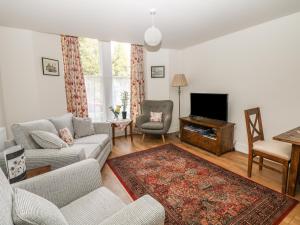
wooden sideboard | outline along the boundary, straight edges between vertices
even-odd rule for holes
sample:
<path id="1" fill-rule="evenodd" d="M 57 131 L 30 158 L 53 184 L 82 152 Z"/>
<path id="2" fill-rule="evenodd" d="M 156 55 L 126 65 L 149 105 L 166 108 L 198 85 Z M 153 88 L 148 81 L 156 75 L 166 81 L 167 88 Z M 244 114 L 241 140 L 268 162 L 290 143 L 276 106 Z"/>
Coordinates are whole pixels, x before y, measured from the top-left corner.
<path id="1" fill-rule="evenodd" d="M 219 156 L 225 152 L 234 151 L 233 139 L 234 135 L 234 123 L 227 122 L 216 120 L 200 117 L 195 118 L 189 117 L 180 118 L 180 137 L 181 141 L 186 142 L 213 153 Z M 202 134 L 199 132 L 189 129 L 190 127 L 197 128 L 210 131 L 210 135 Z"/>

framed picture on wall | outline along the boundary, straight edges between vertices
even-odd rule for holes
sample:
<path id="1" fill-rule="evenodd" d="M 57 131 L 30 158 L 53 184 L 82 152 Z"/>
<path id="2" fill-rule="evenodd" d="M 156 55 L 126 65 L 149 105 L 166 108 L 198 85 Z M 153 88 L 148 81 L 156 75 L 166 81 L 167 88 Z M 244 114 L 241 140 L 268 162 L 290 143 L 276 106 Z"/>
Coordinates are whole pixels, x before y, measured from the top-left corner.
<path id="1" fill-rule="evenodd" d="M 59 60 L 51 59 L 42 57 L 42 63 L 43 71 L 43 75 L 57 76 L 61 75 L 59 73 Z"/>
<path id="2" fill-rule="evenodd" d="M 151 66 L 151 78 L 164 78 L 165 76 L 165 66 Z"/>

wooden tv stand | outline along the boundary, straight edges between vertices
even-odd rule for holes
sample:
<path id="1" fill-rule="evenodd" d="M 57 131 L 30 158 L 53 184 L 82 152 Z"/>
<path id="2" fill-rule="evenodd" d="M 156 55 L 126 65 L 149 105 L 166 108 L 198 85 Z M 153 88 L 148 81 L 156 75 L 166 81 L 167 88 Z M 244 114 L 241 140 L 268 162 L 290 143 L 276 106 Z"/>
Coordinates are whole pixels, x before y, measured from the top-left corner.
<path id="1" fill-rule="evenodd" d="M 200 117 L 184 117 L 180 119 L 180 137 L 181 141 L 186 142 L 213 153 L 219 156 L 225 152 L 234 151 L 233 139 L 234 135 L 234 124 L 233 123 L 216 120 Z M 199 133 L 199 132 L 189 129 L 192 127 L 198 129 L 198 128 L 203 129 L 208 129 L 211 131 L 209 135 Z"/>

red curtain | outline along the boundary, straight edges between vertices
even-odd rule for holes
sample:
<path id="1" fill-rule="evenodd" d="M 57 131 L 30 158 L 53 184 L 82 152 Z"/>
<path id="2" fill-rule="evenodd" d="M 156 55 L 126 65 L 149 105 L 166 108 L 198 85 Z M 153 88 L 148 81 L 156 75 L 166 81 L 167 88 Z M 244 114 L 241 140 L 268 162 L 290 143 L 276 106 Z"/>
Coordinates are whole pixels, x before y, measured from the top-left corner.
<path id="1" fill-rule="evenodd" d="M 62 35 L 61 38 L 62 49 L 64 66 L 64 73 L 66 94 L 67 104 L 67 110 L 77 117 L 88 117 L 88 109 L 85 84 L 83 72 L 80 57 L 79 46 L 79 42 L 77 37 L 67 36 Z"/>

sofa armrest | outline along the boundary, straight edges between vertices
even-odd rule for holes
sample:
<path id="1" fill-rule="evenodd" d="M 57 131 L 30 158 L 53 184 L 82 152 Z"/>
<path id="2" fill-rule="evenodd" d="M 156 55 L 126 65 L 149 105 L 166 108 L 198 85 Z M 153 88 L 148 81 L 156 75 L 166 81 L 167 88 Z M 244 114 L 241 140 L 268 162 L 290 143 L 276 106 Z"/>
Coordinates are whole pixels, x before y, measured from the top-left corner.
<path id="1" fill-rule="evenodd" d="M 136 126 L 140 129 L 142 124 L 147 123 L 145 122 L 149 122 L 149 116 L 147 116 L 143 114 L 141 115 L 139 115 L 136 119 Z"/>
<path id="2" fill-rule="evenodd" d="M 45 198 L 53 203 L 60 208 L 81 197 L 95 190 L 100 187 L 102 183 L 99 164 L 96 160 L 92 159 L 88 159 L 56 170 L 16 183 L 11 186 L 21 188 Z"/>
<path id="3" fill-rule="evenodd" d="M 98 225 L 117 225 L 115 224 L 122 225 L 163 225 L 165 218 L 165 211 L 163 206 L 153 198 L 149 195 L 145 195 L 134 202 L 126 206 L 116 213 Z"/>
<path id="4" fill-rule="evenodd" d="M 92 124 L 94 124 L 95 133 L 98 134 L 108 134 L 111 138 L 112 136 L 112 132 L 111 123 L 107 122 L 97 122 Z"/>

